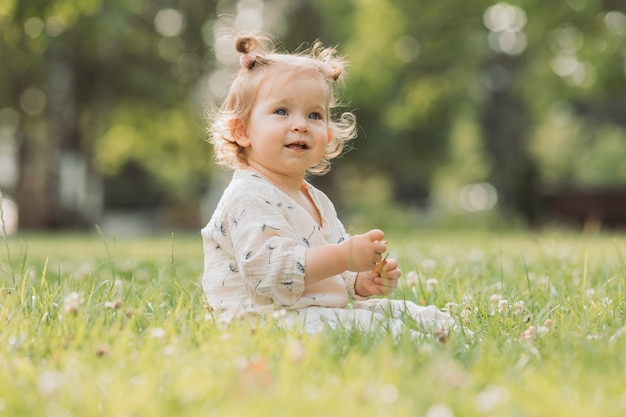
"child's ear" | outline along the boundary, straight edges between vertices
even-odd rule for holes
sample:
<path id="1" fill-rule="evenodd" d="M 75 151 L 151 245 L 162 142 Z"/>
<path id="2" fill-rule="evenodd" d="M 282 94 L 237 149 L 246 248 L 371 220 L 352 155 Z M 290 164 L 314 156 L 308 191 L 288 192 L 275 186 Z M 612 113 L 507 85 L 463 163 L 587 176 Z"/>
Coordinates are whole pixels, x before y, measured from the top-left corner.
<path id="1" fill-rule="evenodd" d="M 249 140 L 246 129 L 243 123 L 240 119 L 231 119 L 229 122 L 230 132 L 232 137 L 239 146 L 246 147 L 249 145 Z"/>
<path id="2" fill-rule="evenodd" d="M 333 137 L 333 130 L 330 128 L 328 128 L 327 131 L 327 143 L 330 143 L 332 141 Z"/>

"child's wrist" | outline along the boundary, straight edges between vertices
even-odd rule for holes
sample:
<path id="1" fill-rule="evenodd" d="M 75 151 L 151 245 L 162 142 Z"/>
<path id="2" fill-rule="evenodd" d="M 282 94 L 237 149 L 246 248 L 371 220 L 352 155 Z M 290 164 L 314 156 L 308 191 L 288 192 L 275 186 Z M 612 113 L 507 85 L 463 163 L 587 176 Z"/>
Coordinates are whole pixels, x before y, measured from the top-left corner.
<path id="1" fill-rule="evenodd" d="M 352 271 L 353 266 L 352 253 L 352 244 L 351 239 L 349 239 L 337 245 L 340 261 L 344 271 Z"/>
<path id="2" fill-rule="evenodd" d="M 354 284 L 355 295 L 362 297 L 368 297 L 372 294 L 367 293 L 362 287 L 361 280 L 362 282 L 361 276 L 360 278 L 361 273 L 357 273 Z"/>

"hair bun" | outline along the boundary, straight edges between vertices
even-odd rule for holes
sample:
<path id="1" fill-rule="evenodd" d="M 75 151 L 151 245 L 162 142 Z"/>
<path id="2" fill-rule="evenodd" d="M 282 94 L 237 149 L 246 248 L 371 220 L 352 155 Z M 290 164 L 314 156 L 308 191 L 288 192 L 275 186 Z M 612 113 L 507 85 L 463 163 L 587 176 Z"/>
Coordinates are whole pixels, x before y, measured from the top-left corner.
<path id="1" fill-rule="evenodd" d="M 240 57 L 240 63 L 243 68 L 250 69 L 255 66 L 256 60 L 256 56 L 253 55 L 248 53 L 243 53 Z"/>

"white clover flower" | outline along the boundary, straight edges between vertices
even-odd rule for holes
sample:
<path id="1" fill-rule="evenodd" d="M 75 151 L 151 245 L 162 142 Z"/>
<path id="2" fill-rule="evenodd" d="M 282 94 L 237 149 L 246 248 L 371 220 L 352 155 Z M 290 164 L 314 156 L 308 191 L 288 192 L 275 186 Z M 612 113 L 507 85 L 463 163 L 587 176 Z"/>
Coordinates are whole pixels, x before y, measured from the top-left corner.
<path id="1" fill-rule="evenodd" d="M 459 310 L 460 309 L 460 305 L 456 303 L 452 302 L 447 302 L 445 305 L 445 310 L 449 312 L 455 312 Z"/>
<path id="2" fill-rule="evenodd" d="M 593 297 L 595 294 L 595 289 L 593 288 L 590 288 L 586 289 L 585 293 L 588 299 L 589 298 L 593 298 Z"/>
<path id="3" fill-rule="evenodd" d="M 461 319 L 462 320 L 464 324 L 468 324 L 470 322 L 472 314 L 472 312 L 471 308 L 465 308 L 461 311 L 460 315 Z"/>
<path id="4" fill-rule="evenodd" d="M 413 287 L 418 285 L 419 283 L 419 276 L 417 272 L 414 270 L 410 270 L 412 271 L 407 272 L 405 276 L 405 281 L 408 286 Z"/>
<path id="5" fill-rule="evenodd" d="M 429 278 L 426 282 L 426 287 L 427 291 L 431 292 L 435 290 L 438 287 L 439 283 L 438 279 L 434 278 Z"/>
<path id="6" fill-rule="evenodd" d="M 38 381 L 38 390 L 41 395 L 45 397 L 52 397 L 56 395 L 60 389 L 63 384 L 63 376 L 61 373 L 54 371 L 46 371 L 39 376 Z"/>
<path id="7" fill-rule="evenodd" d="M 286 350 L 287 356 L 292 363 L 300 363 L 305 359 L 306 355 L 306 350 L 302 341 L 294 339 L 290 339 L 287 343 Z"/>
<path id="8" fill-rule="evenodd" d="M 124 281 L 118 278 L 117 277 L 114 281 L 113 285 L 114 291 L 115 289 L 116 294 L 122 294 L 124 290 Z"/>
<path id="9" fill-rule="evenodd" d="M 515 302 L 514 307 L 515 305 L 515 310 L 514 314 L 516 315 L 520 315 L 524 313 L 525 311 L 525 305 L 524 301 L 520 301 L 522 300 Z"/>
<path id="10" fill-rule="evenodd" d="M 282 320 L 285 316 L 286 318 L 287 313 L 286 309 L 280 309 L 272 312 L 272 316 L 274 320 Z"/>
<path id="11" fill-rule="evenodd" d="M 174 356 L 177 352 L 176 346 L 169 344 L 163 348 L 163 351 L 164 355 L 169 356 Z"/>
<path id="12" fill-rule="evenodd" d="M 538 335 L 543 335 L 549 332 L 550 330 L 551 329 L 547 326 L 543 325 L 537 327 L 536 331 Z"/>
<path id="13" fill-rule="evenodd" d="M 431 270 L 435 268 L 436 266 L 436 261 L 433 259 L 427 258 L 429 259 L 425 259 L 420 262 L 420 267 L 424 269 Z"/>
<path id="14" fill-rule="evenodd" d="M 395 403 L 399 396 L 399 392 L 397 387 L 393 384 L 386 384 L 381 387 L 379 394 L 379 397 L 384 403 L 391 404 Z"/>
<path id="15" fill-rule="evenodd" d="M 509 308 L 509 305 L 508 300 L 504 299 L 502 299 L 498 301 L 497 307 L 497 311 L 500 313 L 504 313 L 508 312 Z"/>
<path id="16" fill-rule="evenodd" d="M 150 333 L 150 337 L 157 339 L 162 339 L 165 337 L 166 333 L 166 331 L 162 328 L 157 327 L 151 329 L 149 335 Z"/>
<path id="17" fill-rule="evenodd" d="M 502 301 L 502 295 L 495 293 L 491 295 L 489 299 L 490 302 L 496 304 L 494 303 L 498 303 L 501 299 Z"/>
<path id="18" fill-rule="evenodd" d="M 431 406 L 426 412 L 425 417 L 454 417 L 454 413 L 453 412 L 447 405 L 443 404 L 438 404 Z"/>
<path id="19" fill-rule="evenodd" d="M 548 289 L 550 286 L 551 279 L 547 276 L 542 276 L 537 280 L 539 285 L 542 289 Z"/>
<path id="20" fill-rule="evenodd" d="M 510 393 L 506 388 L 499 386 L 489 386 L 478 394 L 475 400 L 475 405 L 478 411 L 487 412 L 492 410 L 499 405 L 508 402 L 510 398 Z"/>
<path id="21" fill-rule="evenodd" d="M 104 307 L 107 309 L 118 309 L 123 305 L 123 301 L 119 299 L 112 301 L 107 301 L 104 303 Z"/>
<path id="22" fill-rule="evenodd" d="M 74 291 L 64 297 L 64 310 L 66 314 L 77 314 L 80 308 L 80 305 L 84 302 L 84 298 L 78 293 Z"/>

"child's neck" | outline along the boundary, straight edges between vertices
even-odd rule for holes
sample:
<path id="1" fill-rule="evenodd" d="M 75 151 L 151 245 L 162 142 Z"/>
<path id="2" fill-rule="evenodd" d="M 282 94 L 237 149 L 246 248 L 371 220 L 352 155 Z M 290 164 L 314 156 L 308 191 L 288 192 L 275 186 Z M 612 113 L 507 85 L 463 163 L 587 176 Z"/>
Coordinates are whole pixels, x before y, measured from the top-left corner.
<path id="1" fill-rule="evenodd" d="M 263 169 L 260 169 L 256 167 L 248 167 L 248 169 L 255 172 L 259 174 L 270 182 L 279 189 L 285 193 L 292 196 L 297 195 L 301 192 L 301 188 L 304 182 L 304 174 L 300 177 L 294 177 L 278 174 L 274 172 Z"/>

